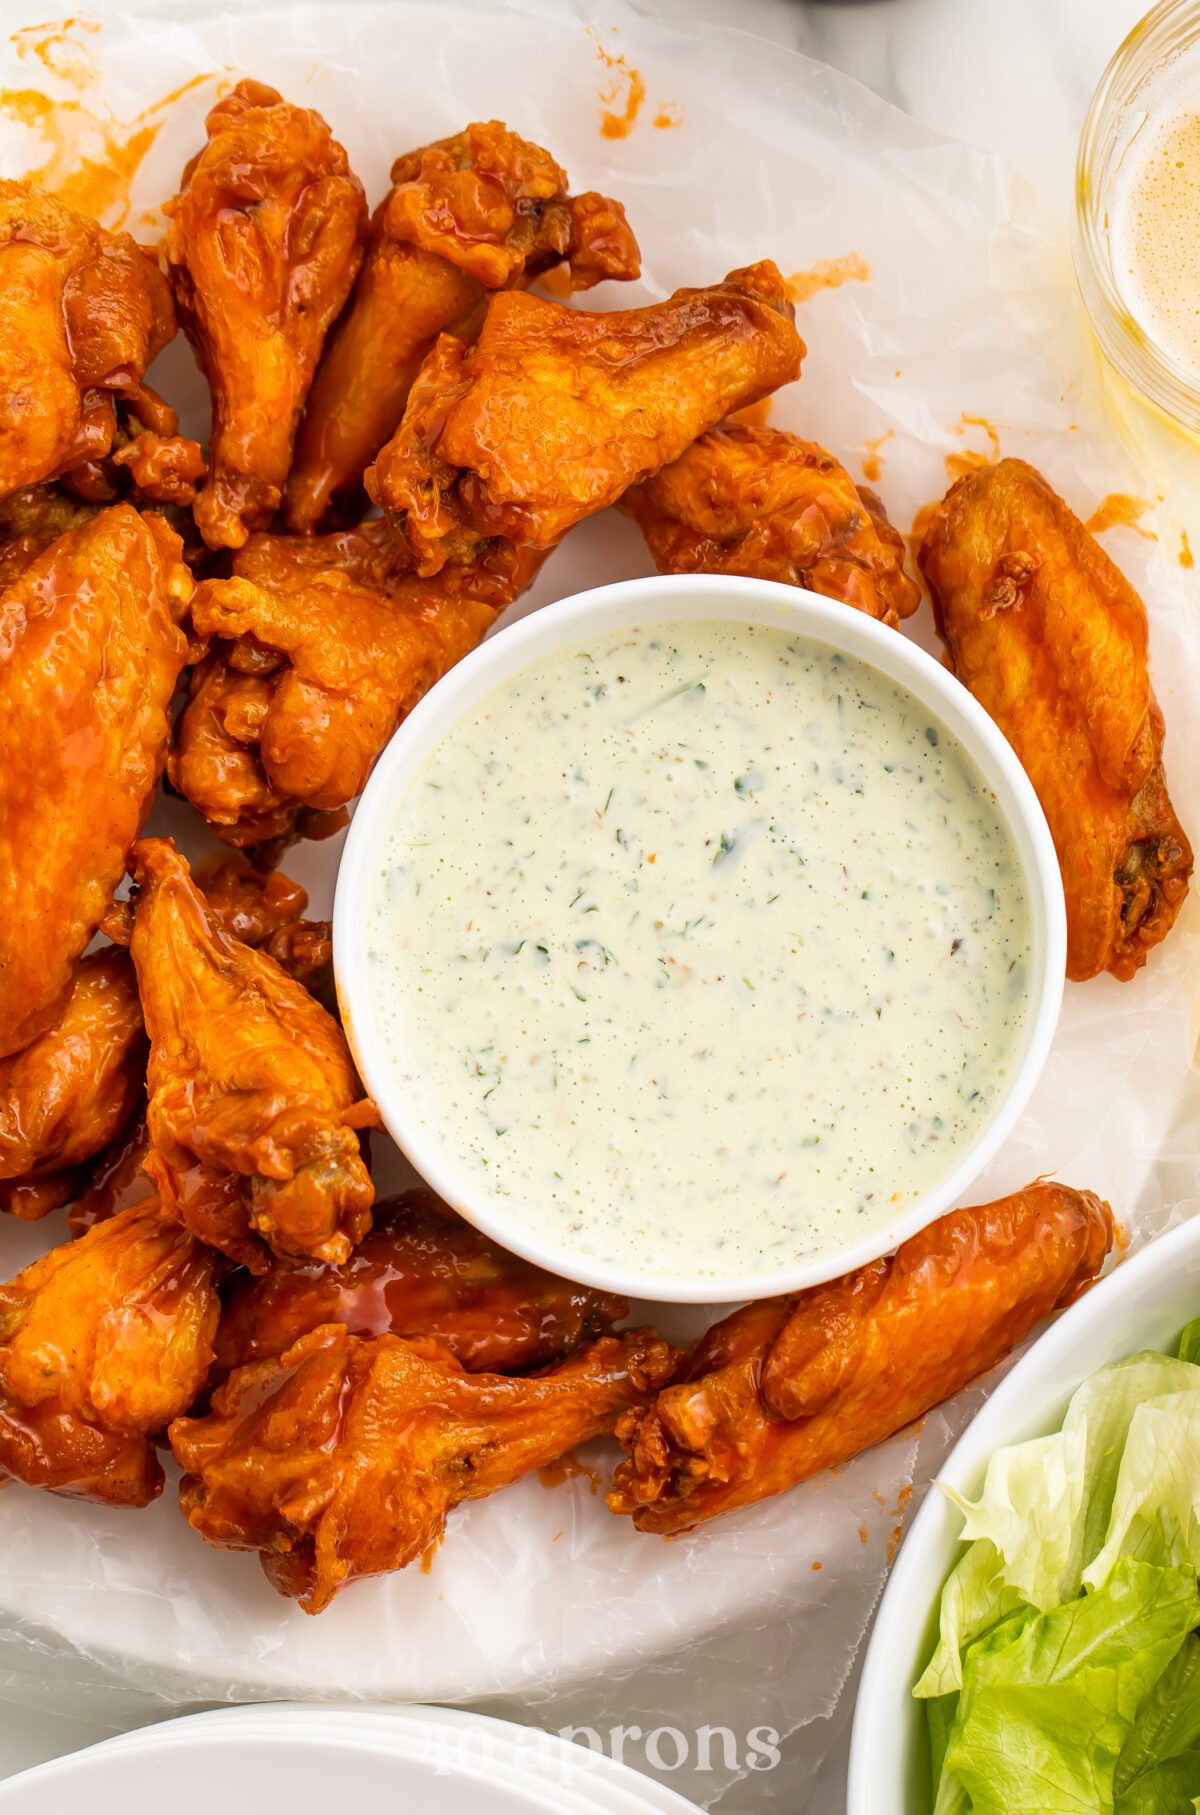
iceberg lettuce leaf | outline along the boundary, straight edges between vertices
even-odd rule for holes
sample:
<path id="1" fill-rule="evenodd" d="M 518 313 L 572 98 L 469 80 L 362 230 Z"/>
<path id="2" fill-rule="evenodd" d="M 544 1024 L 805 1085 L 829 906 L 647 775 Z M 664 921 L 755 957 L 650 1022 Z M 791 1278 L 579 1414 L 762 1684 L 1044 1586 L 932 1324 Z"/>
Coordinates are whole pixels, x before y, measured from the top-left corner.
<path id="1" fill-rule="evenodd" d="M 1040 1815 L 1090 1815 L 1113 1806 L 1116 1765 L 1155 1684 L 1200 1619 L 1200 1603 L 1195 1574 L 1122 1557 L 1101 1588 L 1046 1613 L 1011 1615 L 969 1646 L 964 1663 L 963 1687 L 945 1752 L 944 1770 L 965 1793 L 975 1815 L 1010 1815 L 1013 1809 L 1037 1809 Z"/>

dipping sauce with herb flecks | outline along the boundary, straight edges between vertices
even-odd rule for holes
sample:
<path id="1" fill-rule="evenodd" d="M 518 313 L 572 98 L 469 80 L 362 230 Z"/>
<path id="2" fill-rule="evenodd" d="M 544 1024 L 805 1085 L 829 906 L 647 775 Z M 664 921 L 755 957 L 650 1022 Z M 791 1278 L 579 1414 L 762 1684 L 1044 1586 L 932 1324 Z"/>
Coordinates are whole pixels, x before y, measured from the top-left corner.
<path id="1" fill-rule="evenodd" d="M 1031 918 L 1015 844 L 993 796 L 958 741 L 906 692 L 857 659 L 781 629 L 702 619 L 614 631 L 535 661 L 458 719 L 398 802 L 368 903 L 368 952 L 376 1015 L 416 1122 L 472 1179 L 472 1193 L 538 1238 L 608 1264 L 704 1279 L 766 1271 L 865 1238 L 942 1181 L 980 1131 L 1015 1064 L 1029 1001 Z"/>

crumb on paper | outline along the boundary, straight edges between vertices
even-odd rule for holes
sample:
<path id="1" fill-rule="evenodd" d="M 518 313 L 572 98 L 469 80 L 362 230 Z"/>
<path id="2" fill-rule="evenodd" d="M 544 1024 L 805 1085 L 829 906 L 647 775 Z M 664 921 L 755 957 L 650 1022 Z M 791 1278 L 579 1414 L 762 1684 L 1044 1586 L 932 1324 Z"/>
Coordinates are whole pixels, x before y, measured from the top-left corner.
<path id="1" fill-rule="evenodd" d="M 682 110 L 674 103 L 664 103 L 654 114 L 652 123 L 655 128 L 662 129 L 669 129 L 681 126 L 683 122 Z"/>
<path id="2" fill-rule="evenodd" d="M 889 428 L 880 436 L 867 440 L 864 444 L 864 450 L 860 463 L 863 476 L 869 483 L 875 483 L 880 478 L 884 461 L 880 450 L 894 437 L 895 432 L 894 428 Z"/>
<path id="3" fill-rule="evenodd" d="M 1180 547 L 1178 557 L 1179 565 L 1185 569 L 1192 569 L 1194 565 L 1194 557 L 1190 547 L 1189 537 L 1185 529 L 1181 534 Z"/>
<path id="4" fill-rule="evenodd" d="M 866 1520 L 860 1522 L 858 1529 L 858 1535 L 860 1544 L 864 1546 L 869 1542 L 870 1532 Z"/>
<path id="5" fill-rule="evenodd" d="M 823 1567 L 822 1561 L 818 1560 L 814 1560 L 811 1565 L 812 1572 L 819 1572 Z"/>
<path id="6" fill-rule="evenodd" d="M 1148 540 L 1157 541 L 1155 533 L 1142 525 L 1140 519 L 1151 507 L 1151 501 L 1134 495 L 1116 492 L 1106 495 L 1085 522 L 1085 528 L 1095 536 L 1115 527 L 1126 527 Z"/>
<path id="7" fill-rule="evenodd" d="M 785 280 L 785 292 L 793 302 L 802 303 L 820 291 L 837 288 L 848 282 L 869 282 L 872 274 L 865 260 L 855 251 L 841 256 L 819 261 L 808 269 L 793 272 Z"/>
<path id="8" fill-rule="evenodd" d="M 170 109 L 182 98 L 200 86 L 218 79 L 213 71 L 194 76 L 127 121 L 118 120 L 110 111 L 103 115 L 77 101 L 53 99 L 35 89 L 0 89 L 0 113 L 39 134 L 50 149 L 45 161 L 23 172 L 24 179 L 53 191 L 72 209 L 102 219 L 111 229 L 125 225 L 131 209 L 130 190 L 135 177 L 167 121 Z"/>

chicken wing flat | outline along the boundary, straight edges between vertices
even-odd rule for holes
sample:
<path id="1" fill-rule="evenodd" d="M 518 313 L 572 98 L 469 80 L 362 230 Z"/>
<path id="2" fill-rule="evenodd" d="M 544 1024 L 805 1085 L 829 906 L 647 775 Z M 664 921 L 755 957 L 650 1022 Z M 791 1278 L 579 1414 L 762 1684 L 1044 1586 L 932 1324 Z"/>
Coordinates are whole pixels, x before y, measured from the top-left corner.
<path id="1" fill-rule="evenodd" d="M 208 143 L 185 170 L 182 192 L 165 207 L 170 217 L 167 256 L 180 317 L 209 380 L 213 402 L 209 479 L 195 506 L 196 522 L 210 547 L 240 547 L 251 530 L 265 528 L 281 502 L 297 426 L 328 329 L 348 296 L 361 263 L 366 230 L 366 199 L 342 149 L 318 114 L 288 104 L 273 88 L 244 80 L 207 115 Z"/>
<path id="2" fill-rule="evenodd" d="M 783 430 L 731 424 L 704 433 L 680 458 L 625 494 L 620 507 L 638 522 L 660 573 L 733 573 L 804 587 L 847 604 L 894 627 L 920 604 L 920 590 L 904 571 L 904 543 L 873 493 L 859 489 L 832 454 Z"/>
<path id="3" fill-rule="evenodd" d="M 707 1332 L 677 1383 L 666 1388 L 651 1408 L 631 1412 L 616 1428 L 629 1457 L 619 1468 L 609 1505 L 614 1512 L 631 1514 L 641 1530 L 673 1534 L 785 1490 L 895 1434 L 994 1365 L 1044 1317 L 1076 1296 L 1098 1275 L 1114 1233 L 1109 1207 L 1091 1194 L 1052 1184 L 1036 1184 L 1007 1199 L 947 1216 L 904 1243 L 894 1256 L 796 1296 L 749 1304 Z"/>
<path id="4" fill-rule="evenodd" d="M 417 375 L 400 428 L 367 473 L 367 492 L 403 526 L 419 574 L 436 574 L 447 561 L 470 560 L 481 541 L 499 535 L 520 546 L 550 548 L 575 524 L 676 459 L 700 433 L 798 376 L 804 351 L 779 271 L 768 261 L 730 274 L 721 285 L 678 292 L 665 302 L 626 312 L 588 314 L 515 290 L 494 295 L 475 346 L 443 335 Z"/>
<path id="5" fill-rule="evenodd" d="M 350 528 L 321 535 L 302 536 L 255 534 L 232 558 L 232 573 L 269 589 L 289 590 L 302 587 L 317 572 L 335 568 L 360 585 L 397 596 L 400 601 L 413 595 L 414 572 L 412 551 L 403 535 L 384 518 L 374 518 Z M 469 563 L 445 565 L 437 577 L 437 592 L 484 602 L 499 613 L 529 588 L 547 552 L 514 545 L 501 537 L 482 542 Z"/>
<path id="6" fill-rule="evenodd" d="M 221 1375 L 249 1363 L 275 1358 L 322 1324 L 341 1323 L 353 1334 L 435 1338 L 470 1372 L 512 1373 L 558 1361 L 610 1329 L 629 1309 L 625 1301 L 557 1278 L 503 1250 L 452 1212 L 430 1191 L 414 1189 L 374 1207 L 372 1229 L 343 1266 L 301 1265 L 278 1267 L 259 1279 L 238 1276 L 229 1284 L 217 1338 L 217 1365 Z"/>
<path id="7" fill-rule="evenodd" d="M 311 570 L 286 589 L 237 578 L 203 583 L 193 601 L 192 620 L 199 633 L 220 640 L 221 647 L 194 674 L 191 700 L 180 720 L 169 770 L 172 783 L 226 840 L 249 845 L 285 833 L 301 809 L 330 810 L 355 798 L 397 725 L 436 680 L 481 640 L 496 615 L 485 602 L 448 595 L 440 585 L 414 581 L 388 595 L 358 584 L 338 569 Z M 239 673 L 244 661 L 253 668 L 250 676 Z"/>
<path id="8" fill-rule="evenodd" d="M 149 806 L 168 748 L 170 699 L 188 651 L 178 623 L 192 592 L 178 539 L 159 518 L 121 503 L 59 538 L 0 595 L 0 1024 L 0 1057 L 18 1051 L 49 1026 L 72 982 L 75 965 L 108 909 Z"/>
<path id="9" fill-rule="evenodd" d="M 99 1153 L 122 1134 L 136 1114 L 144 1086 L 146 1047 L 135 978 L 127 952 L 109 947 L 81 959 L 57 1019 L 25 1049 L 0 1061 L 0 1209 L 27 1219 L 44 1214 L 74 1195 L 77 1167 Z"/>
<path id="10" fill-rule="evenodd" d="M 470 339 L 481 325 L 489 291 L 516 284 L 565 259 L 572 289 L 587 288 L 605 278 L 631 279 L 639 276 L 639 252 L 620 205 L 597 195 L 567 196 L 567 176 L 548 153 L 494 122 L 472 124 L 464 132 L 399 158 L 392 170 L 392 189 L 372 219 L 367 252 L 349 305 L 333 330 L 310 395 L 285 496 L 288 527 L 306 533 L 347 508 L 361 516 L 363 471 L 397 429 L 417 369 L 443 330 Z"/>
<path id="11" fill-rule="evenodd" d="M 0 1289 L 0 1472 L 33 1486 L 122 1506 L 145 1506 L 161 1492 L 164 1475 L 150 1439 L 192 1404 L 206 1383 L 219 1310 L 215 1275 L 220 1260 L 177 1224 L 163 1218 L 153 1198 L 102 1223 L 79 1240 L 52 1250 Z"/>
<path id="12" fill-rule="evenodd" d="M 1044 478 L 1024 462 L 1008 459 L 960 478 L 933 514 L 919 555 L 951 666 L 1007 736 L 1039 796 L 1058 853 L 1067 903 L 1069 978 L 1082 981 L 1104 971 L 1128 981 L 1168 932 L 1187 892 L 1193 853 L 1168 796 L 1162 761 L 1164 725 L 1149 679 L 1146 610 L 1134 590 Z"/>
<path id="13" fill-rule="evenodd" d="M 170 289 L 153 259 L 126 234 L 111 234 L 45 192 L 26 183 L 0 180 L 0 496 L 58 475 L 109 451 L 116 431 L 115 399 L 137 386 L 148 365 L 176 331 Z"/>
<path id="14" fill-rule="evenodd" d="M 678 1355 L 648 1330 L 606 1336 L 553 1369 L 528 1379 L 466 1372 L 438 1343 L 389 1336 L 355 1337 L 342 1325 L 325 1325 L 298 1342 L 281 1357 L 241 1368 L 215 1392 L 209 1417 L 177 1419 L 170 1431 L 173 1452 L 186 1474 L 180 1493 L 185 1517 L 207 1540 L 220 1546 L 259 1550 L 268 1579 L 310 1613 L 320 1612 L 350 1579 L 401 1569 L 437 1544 L 452 1506 L 489 1495 L 611 1428 L 619 1413 L 645 1400 L 670 1374 Z"/>
<path id="15" fill-rule="evenodd" d="M 226 1215 L 241 1239 L 253 1234 L 279 1254 L 342 1262 L 369 1228 L 373 1189 L 355 1131 L 375 1121 L 374 1107 L 364 1098 L 338 1023 L 267 954 L 245 945 L 221 928 L 170 840 L 141 840 L 133 852 L 133 872 L 139 888 L 131 947 L 151 1051 L 147 1071 L 152 1170 L 167 1212 L 180 1214 L 205 1239 L 246 1260 L 220 1235 Z M 219 1200 L 203 1222 L 188 1213 L 188 1193 L 200 1185 Z"/>

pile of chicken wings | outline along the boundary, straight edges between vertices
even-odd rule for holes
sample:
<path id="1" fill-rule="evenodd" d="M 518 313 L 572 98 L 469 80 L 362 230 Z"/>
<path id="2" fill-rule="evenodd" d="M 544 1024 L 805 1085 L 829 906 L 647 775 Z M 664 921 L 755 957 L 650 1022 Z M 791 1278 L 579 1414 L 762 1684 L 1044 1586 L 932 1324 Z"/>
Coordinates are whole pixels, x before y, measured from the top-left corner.
<path id="1" fill-rule="evenodd" d="M 555 1279 L 506 1253 L 423 1191 L 376 1204 L 368 1144 L 377 1113 L 359 1083 L 331 990 L 329 931 L 277 864 L 290 842 L 336 828 L 404 714 L 478 641 L 576 523 L 613 504 L 635 519 L 660 570 L 751 575 L 815 589 L 898 630 L 922 597 L 882 504 L 821 447 L 737 416 L 798 376 L 805 351 L 781 275 L 769 259 L 641 308 L 579 309 L 573 293 L 639 275 L 639 249 L 620 202 L 571 188 L 551 153 L 491 121 L 400 157 L 375 212 L 324 119 L 244 80 L 214 107 L 152 250 L 23 183 L 0 182 L 0 1209 L 29 1220 L 69 1205 L 70 1236 L 0 1289 L 0 1470 L 31 1487 L 137 1508 L 162 1493 L 167 1448 L 180 1465 L 182 1513 L 214 1545 L 257 1549 L 273 1585 L 316 1613 L 351 1579 L 401 1568 L 437 1545 L 450 1512 L 614 1430 L 625 1451 L 608 1505 L 646 1531 L 673 1533 L 791 1486 L 897 1430 L 990 1365 L 1099 1273 L 1113 1237 L 1110 1210 L 1093 1195 L 1050 1183 L 944 1219 L 883 1260 L 827 1287 L 739 1309 L 686 1354 L 628 1320 L 625 1302 Z M 1192 859 L 1166 790 L 1142 603 L 1043 478 L 1010 459 L 963 478 L 933 512 L 919 557 L 951 665 L 1010 738 L 1046 809 L 1067 884 L 1071 977 L 1132 976 L 1178 914 Z M 187 437 L 145 373 L 179 326 L 190 340 L 213 397 L 207 449 Z M 171 842 L 142 835 L 159 785 L 176 790 L 228 850 L 194 871 Z"/>

